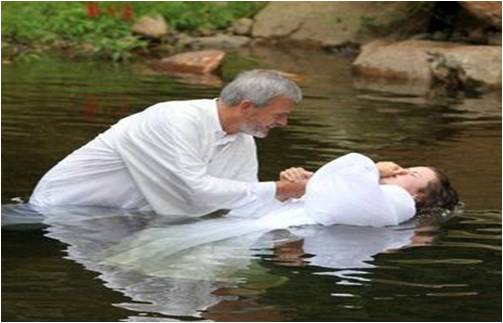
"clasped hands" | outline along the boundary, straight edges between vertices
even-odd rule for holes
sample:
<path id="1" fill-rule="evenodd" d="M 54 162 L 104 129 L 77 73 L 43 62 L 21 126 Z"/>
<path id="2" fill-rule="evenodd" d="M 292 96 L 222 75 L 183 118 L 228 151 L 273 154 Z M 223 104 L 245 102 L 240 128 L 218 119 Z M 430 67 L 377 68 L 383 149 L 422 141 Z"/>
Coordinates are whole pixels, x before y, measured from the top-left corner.
<path id="1" fill-rule="evenodd" d="M 279 181 L 276 182 L 276 198 L 281 201 L 284 201 L 290 198 L 299 198 L 304 195 L 307 182 L 313 174 L 313 172 L 308 171 L 300 167 L 291 167 L 279 173 Z M 376 166 L 379 172 L 380 178 L 392 177 L 399 175 L 407 174 L 408 170 L 393 162 L 389 161 L 376 162 Z"/>
<path id="2" fill-rule="evenodd" d="M 281 201 L 284 201 L 290 198 L 300 198 L 305 192 L 305 188 L 308 180 L 313 174 L 313 172 L 308 171 L 300 167 L 293 167 L 280 172 L 279 179 L 276 183 L 277 185 L 276 198 Z"/>

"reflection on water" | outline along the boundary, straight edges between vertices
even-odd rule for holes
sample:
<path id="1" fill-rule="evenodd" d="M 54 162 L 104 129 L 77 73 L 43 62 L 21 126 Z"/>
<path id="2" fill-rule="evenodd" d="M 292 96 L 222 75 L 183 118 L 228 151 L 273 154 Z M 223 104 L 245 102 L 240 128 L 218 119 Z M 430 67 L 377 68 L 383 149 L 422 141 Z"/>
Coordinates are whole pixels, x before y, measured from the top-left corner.
<path id="1" fill-rule="evenodd" d="M 42 226 L 37 214 L 4 205 L 2 221 L 23 219 L 26 224 L 6 227 L 2 230 L 2 320 L 130 320 L 187 320 L 198 319 L 244 321 L 398 321 L 501 320 L 501 94 L 459 100 L 393 95 L 355 89 L 350 74 L 350 61 L 323 54 L 292 50 L 287 53 L 256 48 L 241 51 L 241 55 L 254 58 L 260 65 L 305 75 L 307 80 L 301 84 L 306 98 L 292 115 L 289 126 L 272 132 L 269 138 L 258 142 L 262 180 L 274 179 L 281 169 L 294 165 L 315 169 L 333 158 L 352 151 L 362 152 L 376 159 L 393 160 L 403 165 L 430 164 L 446 170 L 465 204 L 464 212 L 446 222 L 425 218 L 394 228 L 377 229 L 345 226 L 297 228 L 272 232 L 258 237 L 252 235 L 198 247 L 170 259 L 171 272 L 166 270 L 166 262 L 149 263 L 150 268 L 162 267 L 163 276 L 129 270 L 103 262 L 103 252 L 146 230 L 186 225 L 187 219 L 163 219 L 151 214 L 130 214 L 107 210 L 63 210 Z M 188 83 L 151 71 L 142 64 L 127 67 L 96 63 L 51 61 L 2 66 L 2 204 L 9 203 L 13 197 L 27 198 L 37 181 L 50 166 L 121 118 L 159 101 L 215 97 L 219 88 Z"/>
<path id="2" fill-rule="evenodd" d="M 279 266 L 307 270 L 310 274 L 334 276 L 338 285 L 365 285 L 369 282 L 419 287 L 429 290 L 466 287 L 462 285 L 417 284 L 370 278 L 370 270 L 377 267 L 373 262 L 375 255 L 385 252 L 397 252 L 400 248 L 431 244 L 439 228 L 428 222 L 416 220 L 397 227 L 377 228 L 339 225 L 328 227 L 315 226 L 297 227 L 264 233 L 234 234 L 237 220 L 230 218 L 207 220 L 198 220 L 183 218 L 168 218 L 149 213 L 135 213 L 103 208 L 83 207 L 54 208 L 34 211 L 28 205 L 4 205 L 2 209 L 5 224 L 16 223 L 21 214 L 28 215 L 32 223 L 39 222 L 47 226 L 46 236 L 64 243 L 68 258 L 84 266 L 88 270 L 98 273 L 105 286 L 128 297 L 133 301 L 114 304 L 122 308 L 143 313 L 163 314 L 167 316 L 221 318 L 221 307 L 233 306 L 243 307 L 241 297 L 256 297 L 263 294 L 268 290 L 286 285 L 291 279 L 289 274 L 273 274 L 266 264 L 271 261 Z M 145 254 L 157 251 L 152 256 L 144 256 L 144 266 L 139 268 L 129 265 L 137 262 L 137 257 L 123 256 L 123 246 L 139 246 Z M 225 239 L 207 243 L 206 237 L 201 238 L 201 232 L 212 232 L 213 222 L 232 233 Z M 427 231 L 431 239 L 415 239 L 415 235 L 424 235 Z M 154 246 L 152 242 L 161 241 L 161 247 Z M 330 293 L 331 296 L 341 297 L 341 293 Z M 258 318 L 248 313 L 247 318 Z M 155 230 L 165 233 L 160 236 Z M 277 318 L 283 318 L 277 311 Z M 117 255 L 123 260 L 119 263 Z"/>

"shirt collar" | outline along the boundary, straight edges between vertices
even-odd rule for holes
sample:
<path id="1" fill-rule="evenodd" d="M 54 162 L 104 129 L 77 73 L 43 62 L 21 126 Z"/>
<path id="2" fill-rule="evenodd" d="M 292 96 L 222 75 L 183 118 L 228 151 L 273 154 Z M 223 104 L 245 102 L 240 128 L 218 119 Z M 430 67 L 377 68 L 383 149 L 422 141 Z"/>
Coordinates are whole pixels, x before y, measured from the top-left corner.
<path id="1" fill-rule="evenodd" d="M 213 100 L 214 104 L 210 110 L 211 112 L 211 128 L 213 129 L 215 136 L 215 141 L 216 145 L 224 145 L 230 142 L 232 142 L 236 140 L 239 134 L 240 133 L 234 134 L 227 134 L 223 129 L 218 116 L 218 109 L 217 100 L 219 99 L 215 99 Z"/>

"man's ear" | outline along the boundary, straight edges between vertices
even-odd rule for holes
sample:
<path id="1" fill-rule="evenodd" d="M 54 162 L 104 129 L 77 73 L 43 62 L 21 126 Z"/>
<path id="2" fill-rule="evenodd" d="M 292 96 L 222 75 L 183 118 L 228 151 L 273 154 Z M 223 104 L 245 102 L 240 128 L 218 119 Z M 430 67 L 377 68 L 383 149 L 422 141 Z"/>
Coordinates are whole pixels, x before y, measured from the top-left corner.
<path id="1" fill-rule="evenodd" d="M 252 101 L 248 100 L 245 99 L 239 103 L 238 108 L 243 114 L 249 114 L 255 106 L 255 105 Z"/>

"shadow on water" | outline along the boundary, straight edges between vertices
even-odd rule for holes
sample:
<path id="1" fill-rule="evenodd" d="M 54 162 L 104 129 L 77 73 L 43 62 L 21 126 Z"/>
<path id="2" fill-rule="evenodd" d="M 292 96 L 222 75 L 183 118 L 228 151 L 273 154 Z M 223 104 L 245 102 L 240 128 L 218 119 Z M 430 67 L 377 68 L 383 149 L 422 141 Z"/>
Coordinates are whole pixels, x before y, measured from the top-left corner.
<path id="1" fill-rule="evenodd" d="M 458 100 L 388 94 L 355 88 L 350 73 L 350 61 L 324 54 L 294 50 L 286 52 L 255 48 L 237 53 L 264 67 L 272 67 L 306 76 L 301 85 L 306 97 L 292 115 L 288 127 L 274 130 L 267 140 L 258 140 L 260 177 L 265 180 L 275 179 L 280 170 L 297 164 L 313 170 L 331 159 L 352 151 L 362 152 L 377 160 L 392 160 L 404 165 L 430 164 L 446 170 L 465 205 L 465 211 L 444 224 L 422 218 L 395 228 L 376 229 L 346 226 L 299 228 L 201 246 L 166 262 L 152 262 L 146 268 L 163 268 L 164 276 L 105 265 L 101 251 L 148 230 L 186 225 L 185 219 L 165 220 L 150 214 L 130 214 L 107 210 L 80 211 L 65 209 L 62 216 L 40 226 L 40 220 L 2 228 L 2 319 L 11 321 L 36 320 L 130 320 L 304 321 L 456 321 L 499 321 L 501 317 L 501 136 L 501 94 Z M 142 64 L 122 67 L 100 63 L 50 60 L 42 62 L 2 66 L 2 204 L 9 203 L 13 197 L 27 199 L 36 182 L 50 166 L 121 118 L 159 101 L 216 97 L 220 88 L 206 85 L 189 84 L 152 71 Z M 226 78 L 236 73 L 240 66 L 237 62 L 231 70 L 224 71 Z M 2 223 L 7 220 L 3 205 Z"/>

